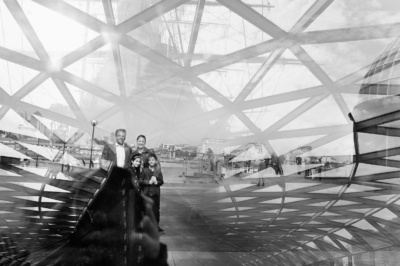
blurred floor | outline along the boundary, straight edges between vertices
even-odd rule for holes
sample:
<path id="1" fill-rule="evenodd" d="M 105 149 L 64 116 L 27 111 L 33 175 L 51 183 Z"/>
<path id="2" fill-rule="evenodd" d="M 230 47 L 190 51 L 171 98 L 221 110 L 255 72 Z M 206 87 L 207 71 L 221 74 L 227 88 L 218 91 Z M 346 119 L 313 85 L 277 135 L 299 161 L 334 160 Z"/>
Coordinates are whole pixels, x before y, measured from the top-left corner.
<path id="1" fill-rule="evenodd" d="M 166 184 L 162 187 L 161 210 L 161 219 L 160 226 L 167 232 L 161 236 L 161 241 L 168 245 L 168 262 L 170 266 L 182 266 L 213 265 L 217 266 L 232 265 L 241 265 L 235 260 L 227 253 L 232 249 L 229 244 L 223 243 L 212 233 L 211 228 L 202 218 L 197 209 L 198 205 L 203 203 L 204 192 L 219 185 L 216 184 Z"/>

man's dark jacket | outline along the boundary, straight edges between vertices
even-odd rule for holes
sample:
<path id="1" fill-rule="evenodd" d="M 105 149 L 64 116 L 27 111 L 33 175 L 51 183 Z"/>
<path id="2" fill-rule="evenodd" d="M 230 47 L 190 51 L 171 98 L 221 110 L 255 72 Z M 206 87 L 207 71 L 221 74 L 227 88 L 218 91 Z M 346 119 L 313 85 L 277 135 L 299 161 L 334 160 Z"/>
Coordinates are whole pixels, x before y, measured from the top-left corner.
<path id="1" fill-rule="evenodd" d="M 101 158 L 100 163 L 101 168 L 107 171 L 109 170 L 112 165 L 117 166 L 116 143 L 111 143 L 113 144 L 109 144 L 105 145 L 102 154 Z M 130 164 L 131 148 L 125 143 L 124 142 L 125 157 L 124 168 L 126 169 Z"/>

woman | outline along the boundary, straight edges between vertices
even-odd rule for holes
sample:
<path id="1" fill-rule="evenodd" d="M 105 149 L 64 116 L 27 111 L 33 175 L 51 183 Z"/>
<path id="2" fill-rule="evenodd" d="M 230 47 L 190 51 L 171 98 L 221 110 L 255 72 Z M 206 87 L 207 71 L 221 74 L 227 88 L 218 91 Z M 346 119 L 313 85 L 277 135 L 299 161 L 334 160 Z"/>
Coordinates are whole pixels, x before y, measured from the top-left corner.
<path id="1" fill-rule="evenodd" d="M 151 149 L 147 149 L 149 148 L 145 147 L 146 141 L 146 137 L 143 135 L 139 135 L 137 138 L 137 149 L 131 153 L 133 154 L 131 155 L 135 155 L 139 154 L 141 156 L 142 160 L 142 165 L 144 168 L 148 168 L 148 158 L 150 154 L 154 154 L 154 151 Z"/>

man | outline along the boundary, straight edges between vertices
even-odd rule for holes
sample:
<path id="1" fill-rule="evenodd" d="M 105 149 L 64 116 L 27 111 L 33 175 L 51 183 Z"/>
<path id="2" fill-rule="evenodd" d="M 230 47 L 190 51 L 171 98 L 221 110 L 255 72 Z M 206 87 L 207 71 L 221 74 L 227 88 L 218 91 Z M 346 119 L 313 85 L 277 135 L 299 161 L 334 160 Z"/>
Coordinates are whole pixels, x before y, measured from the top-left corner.
<path id="1" fill-rule="evenodd" d="M 126 168 L 130 165 L 130 161 L 131 149 L 125 142 L 126 136 L 126 129 L 117 129 L 115 133 L 116 139 L 116 143 L 110 144 L 105 145 L 102 154 L 101 158 L 100 163 L 101 168 L 107 171 L 114 165 L 121 168 Z"/>
<path id="2" fill-rule="evenodd" d="M 270 159 L 269 158 L 265 158 L 264 160 L 260 162 L 258 170 L 258 172 L 260 172 L 268 168 L 270 163 Z M 265 185 L 264 182 L 264 178 L 260 177 L 259 178 L 258 185 L 256 186 L 262 186 L 260 185 L 264 186 Z"/>
<path id="3" fill-rule="evenodd" d="M 301 173 L 302 158 L 303 157 L 298 156 L 297 158 L 296 156 L 296 163 L 298 171 L 298 175 L 302 174 Z"/>
<path id="4" fill-rule="evenodd" d="M 283 171 L 282 164 L 283 166 L 286 160 L 286 157 L 284 155 L 280 155 L 278 158 L 278 163 L 279 173 L 281 176 L 285 174 L 284 173 Z"/>

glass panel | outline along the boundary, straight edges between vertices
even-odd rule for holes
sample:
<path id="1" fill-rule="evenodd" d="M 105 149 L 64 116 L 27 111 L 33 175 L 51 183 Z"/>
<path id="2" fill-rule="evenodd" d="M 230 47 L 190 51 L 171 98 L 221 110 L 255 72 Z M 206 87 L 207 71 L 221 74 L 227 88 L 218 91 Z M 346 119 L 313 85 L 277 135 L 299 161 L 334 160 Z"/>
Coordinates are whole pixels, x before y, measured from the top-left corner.
<path id="1" fill-rule="evenodd" d="M 13 265 L 25 262 L 47 265 L 64 264 L 78 265 L 90 257 L 108 265 L 126 265 L 145 256 L 144 247 L 135 251 L 123 236 L 136 234 L 131 229 L 140 225 L 143 209 L 134 193 L 145 192 L 156 202 L 154 230 L 161 232 L 160 240 L 167 245 L 169 265 L 350 265 L 396 265 L 399 221 L 397 208 L 400 204 L 399 151 L 400 40 L 392 29 L 398 28 L 400 1 L 343 1 L 189 0 L 113 0 L 109 1 L 77 0 L 53 1 L 0 1 L 0 204 L 2 255 Z M 80 239 L 81 228 L 90 229 L 82 243 L 67 243 L 72 234 Z M 147 148 L 135 159 L 136 170 L 129 157 L 142 151 L 143 143 Z M 86 239 L 94 240 L 89 251 Z M 129 172 L 109 165 L 125 166 Z M 115 251 L 108 242 L 118 243 Z"/>
<path id="2" fill-rule="evenodd" d="M 355 121 L 358 122 L 377 117 L 396 111 L 396 107 L 399 102 L 399 96 L 392 96 L 390 97 L 373 97 L 361 98 L 362 103 L 355 107 L 352 113 L 353 117 L 357 120 Z"/>

